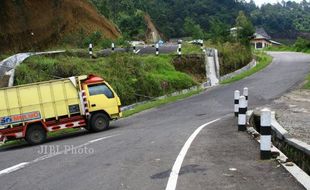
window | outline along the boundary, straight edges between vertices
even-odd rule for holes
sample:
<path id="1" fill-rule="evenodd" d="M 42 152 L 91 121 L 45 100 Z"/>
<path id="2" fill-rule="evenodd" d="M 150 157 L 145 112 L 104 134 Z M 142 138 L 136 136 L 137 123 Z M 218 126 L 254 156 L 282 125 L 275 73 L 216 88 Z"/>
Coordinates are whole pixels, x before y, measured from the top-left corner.
<path id="1" fill-rule="evenodd" d="M 259 41 L 256 45 L 256 49 L 260 49 L 263 48 L 263 44 L 260 42 Z"/>
<path id="2" fill-rule="evenodd" d="M 89 85 L 88 87 L 90 96 L 98 95 L 103 94 L 108 98 L 114 98 L 114 94 L 113 93 L 109 88 L 109 87 L 104 84 L 97 84 L 95 85 Z"/>

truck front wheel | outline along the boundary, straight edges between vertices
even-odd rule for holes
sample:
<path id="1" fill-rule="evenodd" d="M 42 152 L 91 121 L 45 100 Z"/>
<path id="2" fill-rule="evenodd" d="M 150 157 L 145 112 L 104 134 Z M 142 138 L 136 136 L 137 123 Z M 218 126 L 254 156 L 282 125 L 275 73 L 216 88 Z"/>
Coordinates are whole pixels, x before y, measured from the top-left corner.
<path id="1" fill-rule="evenodd" d="M 44 142 L 45 142 L 46 138 L 46 131 L 39 125 L 31 125 L 33 126 L 29 126 L 28 130 L 27 128 L 25 139 L 28 143 L 32 145 L 40 144 Z"/>
<path id="2" fill-rule="evenodd" d="M 91 124 L 90 128 L 92 131 L 97 132 L 105 130 L 109 127 L 109 119 L 107 115 L 103 113 L 98 113 L 94 114 L 91 118 L 91 120 L 90 124 Z"/>

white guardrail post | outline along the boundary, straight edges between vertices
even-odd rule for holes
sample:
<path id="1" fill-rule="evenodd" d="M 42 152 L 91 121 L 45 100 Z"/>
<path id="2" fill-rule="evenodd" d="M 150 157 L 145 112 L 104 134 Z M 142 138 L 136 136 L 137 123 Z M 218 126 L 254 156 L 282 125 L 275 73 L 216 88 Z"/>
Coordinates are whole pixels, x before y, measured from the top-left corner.
<path id="1" fill-rule="evenodd" d="M 177 49 L 178 56 L 181 56 L 182 54 L 182 44 L 180 40 L 178 42 L 178 51 Z"/>
<path id="2" fill-rule="evenodd" d="M 239 107 L 238 122 L 238 131 L 246 131 L 246 108 L 247 110 L 246 105 L 246 101 L 244 96 L 241 96 L 239 100 Z"/>
<path id="3" fill-rule="evenodd" d="M 93 56 L 93 46 L 90 42 L 89 47 L 89 53 L 91 59 Z"/>
<path id="4" fill-rule="evenodd" d="M 113 42 L 111 45 L 112 52 L 114 52 L 115 48 L 115 44 Z"/>
<path id="5" fill-rule="evenodd" d="M 268 109 L 266 108 L 261 110 L 261 115 L 260 124 L 261 122 L 260 131 L 261 136 L 260 139 L 260 156 L 262 160 L 266 160 L 271 158 L 271 111 Z"/>
<path id="6" fill-rule="evenodd" d="M 246 103 L 246 110 L 247 112 L 248 102 L 248 98 L 249 92 L 247 87 L 246 86 L 243 90 L 243 96 L 245 97 Z"/>
<path id="7" fill-rule="evenodd" d="M 159 44 L 157 42 L 155 46 L 156 46 L 156 56 L 160 55 L 159 54 Z"/>
<path id="8" fill-rule="evenodd" d="M 234 93 L 234 111 L 235 117 L 238 117 L 239 111 L 239 105 L 240 91 L 238 90 L 237 89 Z"/>

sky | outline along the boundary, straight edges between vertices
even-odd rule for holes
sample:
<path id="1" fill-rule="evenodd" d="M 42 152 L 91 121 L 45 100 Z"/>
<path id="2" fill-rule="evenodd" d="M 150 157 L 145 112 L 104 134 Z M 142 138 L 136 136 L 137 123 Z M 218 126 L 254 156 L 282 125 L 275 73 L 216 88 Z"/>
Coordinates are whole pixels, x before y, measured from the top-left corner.
<path id="1" fill-rule="evenodd" d="M 281 2 L 281 0 L 254 0 L 255 3 L 260 6 L 265 3 L 274 3 Z M 290 1 L 300 2 L 303 0 L 292 0 Z"/>

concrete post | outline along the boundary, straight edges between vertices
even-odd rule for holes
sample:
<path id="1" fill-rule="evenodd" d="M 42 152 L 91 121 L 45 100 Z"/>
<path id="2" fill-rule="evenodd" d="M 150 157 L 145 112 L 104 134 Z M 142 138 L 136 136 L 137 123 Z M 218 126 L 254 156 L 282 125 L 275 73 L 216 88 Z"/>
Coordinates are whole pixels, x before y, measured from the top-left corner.
<path id="1" fill-rule="evenodd" d="M 238 117 L 239 109 L 239 105 L 240 91 L 238 90 L 237 89 L 234 93 L 234 111 L 235 117 Z"/>
<path id="2" fill-rule="evenodd" d="M 238 122 L 238 131 L 246 131 L 246 106 L 245 97 L 243 96 L 241 96 L 239 100 L 239 107 Z"/>
<path id="3" fill-rule="evenodd" d="M 156 54 L 158 57 L 159 53 L 159 44 L 157 42 L 156 47 Z"/>
<path id="4" fill-rule="evenodd" d="M 243 90 L 243 96 L 245 97 L 246 103 L 246 110 L 247 112 L 248 102 L 248 89 L 246 86 Z"/>
<path id="5" fill-rule="evenodd" d="M 115 44 L 113 42 L 111 45 L 112 52 L 114 52 L 115 48 Z"/>
<path id="6" fill-rule="evenodd" d="M 137 45 L 133 44 L 133 53 L 136 53 L 136 46 Z"/>
<path id="7" fill-rule="evenodd" d="M 89 53 L 91 59 L 93 56 L 93 46 L 90 42 L 89 47 Z"/>
<path id="8" fill-rule="evenodd" d="M 183 55 L 182 54 L 182 45 L 180 41 L 178 43 L 178 50 L 177 51 L 179 56 Z"/>
<path id="9" fill-rule="evenodd" d="M 260 156 L 262 160 L 272 159 L 271 158 L 271 112 L 269 109 L 265 108 L 266 109 L 261 110 L 261 119 L 260 124 L 261 122 L 260 131 L 261 136 L 260 139 Z"/>

